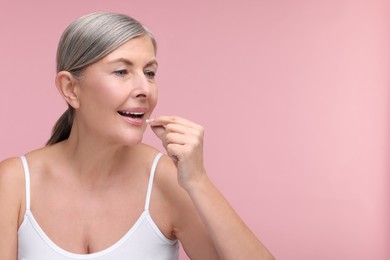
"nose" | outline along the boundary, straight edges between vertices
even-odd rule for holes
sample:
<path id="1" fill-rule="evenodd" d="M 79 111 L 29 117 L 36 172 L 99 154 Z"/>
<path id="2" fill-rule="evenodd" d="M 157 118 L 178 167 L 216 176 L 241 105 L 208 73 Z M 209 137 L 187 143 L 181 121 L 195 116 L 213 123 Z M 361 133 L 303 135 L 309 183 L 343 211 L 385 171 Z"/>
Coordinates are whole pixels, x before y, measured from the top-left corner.
<path id="1" fill-rule="evenodd" d="M 139 73 L 135 79 L 133 93 L 134 96 L 138 98 L 145 98 L 149 97 L 151 91 L 150 87 L 150 83 L 144 74 L 145 73 Z"/>

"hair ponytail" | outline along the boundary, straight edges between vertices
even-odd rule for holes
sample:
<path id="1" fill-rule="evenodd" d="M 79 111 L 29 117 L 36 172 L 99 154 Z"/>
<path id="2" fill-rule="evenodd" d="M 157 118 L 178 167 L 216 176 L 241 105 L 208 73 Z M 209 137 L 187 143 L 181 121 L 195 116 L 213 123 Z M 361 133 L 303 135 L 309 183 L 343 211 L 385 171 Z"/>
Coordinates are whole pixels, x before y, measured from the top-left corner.
<path id="1" fill-rule="evenodd" d="M 55 144 L 64 140 L 68 139 L 72 128 L 73 120 L 73 108 L 69 106 L 69 107 L 62 115 L 57 121 L 52 130 L 52 134 L 50 138 L 47 142 L 46 145 L 50 145 Z"/>

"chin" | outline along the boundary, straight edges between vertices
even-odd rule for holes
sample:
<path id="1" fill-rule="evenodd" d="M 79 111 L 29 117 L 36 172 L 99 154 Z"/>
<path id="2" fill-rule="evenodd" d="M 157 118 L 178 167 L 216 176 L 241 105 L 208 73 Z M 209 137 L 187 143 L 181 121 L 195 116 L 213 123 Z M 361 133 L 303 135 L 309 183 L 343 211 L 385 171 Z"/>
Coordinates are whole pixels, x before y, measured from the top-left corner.
<path id="1" fill-rule="evenodd" d="M 130 147 L 135 146 L 141 143 L 142 141 L 142 139 L 136 141 L 135 140 L 129 141 L 123 144 Z"/>
<path id="2" fill-rule="evenodd" d="M 111 131 L 110 136 L 111 143 L 116 145 L 125 146 L 134 146 L 139 144 L 142 142 L 144 135 L 145 129 L 144 129 L 138 128 L 140 129 L 119 129 L 115 131 Z"/>
<path id="3" fill-rule="evenodd" d="M 134 134 L 125 138 L 121 140 L 121 143 L 127 146 L 133 146 L 137 145 L 141 143 L 143 139 L 143 133 L 141 134 Z"/>

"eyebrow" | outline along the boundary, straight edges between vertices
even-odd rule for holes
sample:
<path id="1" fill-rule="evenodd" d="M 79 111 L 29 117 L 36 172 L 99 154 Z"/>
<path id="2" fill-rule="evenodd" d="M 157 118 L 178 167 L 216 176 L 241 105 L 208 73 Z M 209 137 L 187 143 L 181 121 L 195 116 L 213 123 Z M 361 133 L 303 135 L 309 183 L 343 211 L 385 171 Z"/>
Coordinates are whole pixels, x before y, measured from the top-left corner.
<path id="1" fill-rule="evenodd" d="M 118 62 L 124 63 L 129 66 L 133 66 L 134 64 L 133 62 L 125 58 L 120 58 L 107 62 L 111 64 L 114 63 L 120 63 Z M 145 68 L 146 67 L 151 66 L 151 65 L 155 65 L 158 66 L 158 64 L 157 60 L 154 59 L 150 61 L 146 64 Z"/>

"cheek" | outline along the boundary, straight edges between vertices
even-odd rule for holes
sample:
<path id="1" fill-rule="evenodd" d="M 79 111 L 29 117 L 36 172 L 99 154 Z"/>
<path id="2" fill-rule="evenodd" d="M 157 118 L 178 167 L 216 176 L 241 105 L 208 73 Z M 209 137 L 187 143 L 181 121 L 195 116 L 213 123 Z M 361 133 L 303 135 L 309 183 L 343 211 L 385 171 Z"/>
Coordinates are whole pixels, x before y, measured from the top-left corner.
<path id="1" fill-rule="evenodd" d="M 97 103 L 101 105 L 108 104 L 112 103 L 109 101 L 117 101 L 122 98 L 123 98 L 124 93 L 119 91 L 119 87 L 114 85 L 111 81 L 104 80 L 104 77 L 103 79 L 92 81 L 86 86 L 85 87 L 85 93 L 88 98 L 89 101 Z"/>
<path id="2" fill-rule="evenodd" d="M 158 102 L 158 91 L 156 87 L 155 90 L 154 90 L 152 95 L 151 96 L 150 101 L 150 105 L 153 110 L 156 106 Z"/>
<path id="3" fill-rule="evenodd" d="M 106 87 L 100 84 L 101 85 L 91 85 L 85 86 L 80 102 L 80 106 L 79 113 L 81 113 L 86 120 L 91 120 L 93 121 L 100 120 L 107 117 L 109 113 L 112 113 L 112 111 L 119 102 L 120 95 L 112 91 L 109 91 L 109 88 Z"/>

